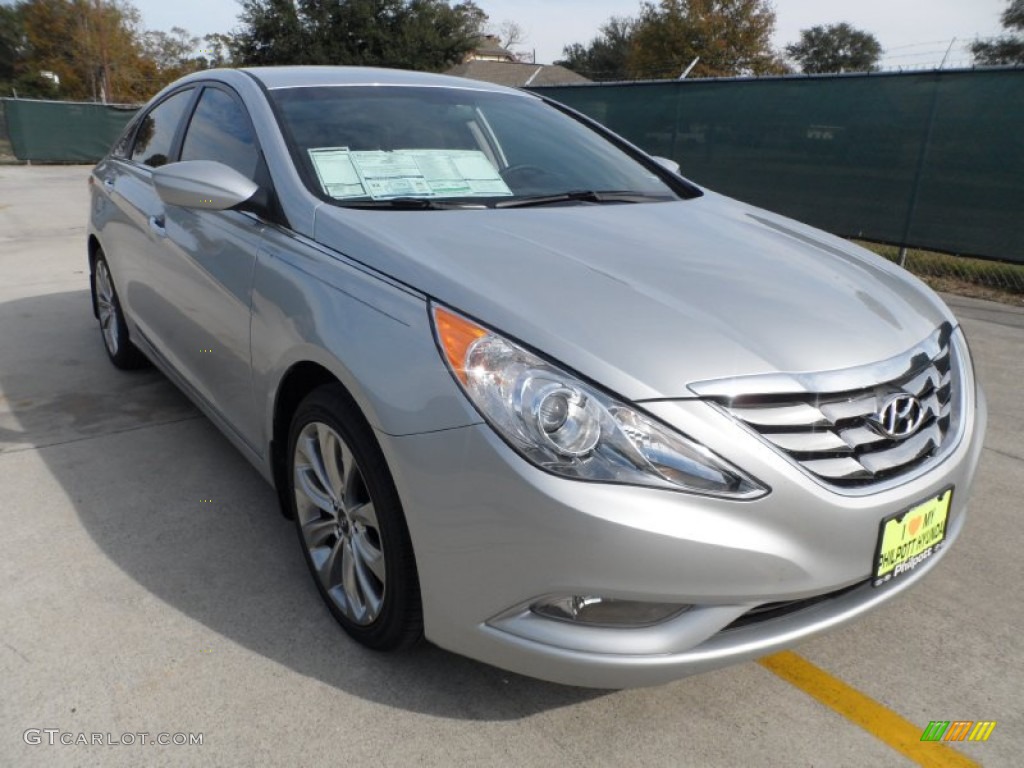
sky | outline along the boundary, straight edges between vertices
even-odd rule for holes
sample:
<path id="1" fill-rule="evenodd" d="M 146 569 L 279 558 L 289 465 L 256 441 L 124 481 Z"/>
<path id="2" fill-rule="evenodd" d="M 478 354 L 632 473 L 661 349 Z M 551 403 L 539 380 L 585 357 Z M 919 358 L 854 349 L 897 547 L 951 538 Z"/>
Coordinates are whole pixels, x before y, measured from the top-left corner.
<path id="1" fill-rule="evenodd" d="M 1007 4 L 1006 0 L 775 0 L 777 23 L 774 41 L 777 47 L 796 41 L 802 28 L 845 21 L 876 36 L 884 48 L 882 69 L 938 67 L 954 38 L 956 39 L 945 66 L 970 66 L 971 58 L 965 47 L 972 39 L 1000 34 L 999 16 Z M 524 50 L 535 50 L 538 63 L 549 63 L 560 57 L 564 45 L 575 42 L 587 43 L 598 33 L 598 27 L 612 16 L 635 16 L 640 6 L 639 0 L 477 0 L 477 4 L 488 14 L 492 23 L 514 20 L 527 32 Z M 228 31 L 237 26 L 238 3 L 234 0 L 133 0 L 147 28 L 167 30 L 178 25 L 197 35 Z"/>

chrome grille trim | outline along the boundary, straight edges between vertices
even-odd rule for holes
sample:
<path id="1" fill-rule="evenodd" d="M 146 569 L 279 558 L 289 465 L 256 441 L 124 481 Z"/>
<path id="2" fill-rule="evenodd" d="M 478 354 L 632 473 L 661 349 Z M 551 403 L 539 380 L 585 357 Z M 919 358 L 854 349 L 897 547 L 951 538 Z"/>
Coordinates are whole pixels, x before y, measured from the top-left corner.
<path id="1" fill-rule="evenodd" d="M 871 428 L 863 426 L 858 426 L 841 430 L 840 435 L 850 448 L 853 448 L 860 445 L 868 445 L 886 440 L 885 436 L 879 434 Z"/>
<path id="2" fill-rule="evenodd" d="M 819 373 L 751 376 L 694 384 L 693 389 L 821 482 L 855 492 L 891 480 L 901 480 L 924 470 L 959 442 L 964 404 L 965 352 L 952 325 L 946 323 L 923 342 L 902 355 L 871 366 Z M 894 438 L 881 433 L 874 419 L 894 393 L 908 393 L 917 397 L 924 416 L 920 428 L 907 438 Z M 858 386 L 841 389 L 831 387 L 853 382 Z"/>
<path id="3" fill-rule="evenodd" d="M 760 427 L 787 427 L 808 425 L 821 426 L 830 422 L 815 406 L 803 403 L 791 405 L 781 405 L 777 408 L 767 409 L 761 407 L 749 408 L 732 408 L 734 416 L 752 425 Z"/>
<path id="4" fill-rule="evenodd" d="M 881 362 L 852 368 L 821 372 L 757 374 L 691 383 L 688 388 L 699 396 L 713 398 L 733 398 L 756 392 L 766 395 L 807 394 L 848 391 L 873 387 L 879 382 L 901 379 L 922 368 L 924 364 L 940 355 L 952 331 L 952 325 L 945 323 L 925 340 L 907 352 Z"/>
<path id="5" fill-rule="evenodd" d="M 930 427 L 901 442 L 887 450 L 862 454 L 857 458 L 872 476 L 891 471 L 933 454 L 941 445 L 946 430 L 941 427 L 939 422 L 933 422 Z"/>
<path id="6" fill-rule="evenodd" d="M 778 447 L 788 452 L 798 453 L 839 452 L 850 450 L 850 446 L 844 439 L 831 430 L 812 432 L 764 433 L 763 437 Z"/>

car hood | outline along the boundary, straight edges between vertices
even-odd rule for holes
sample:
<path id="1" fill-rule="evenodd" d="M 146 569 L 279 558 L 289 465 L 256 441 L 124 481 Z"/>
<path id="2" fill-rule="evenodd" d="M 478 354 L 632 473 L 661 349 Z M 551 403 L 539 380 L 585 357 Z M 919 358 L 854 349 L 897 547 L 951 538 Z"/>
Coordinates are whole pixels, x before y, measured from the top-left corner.
<path id="1" fill-rule="evenodd" d="M 691 397 L 688 383 L 742 375 L 841 369 L 887 359 L 915 346 L 951 315 L 930 289 L 892 264 L 848 242 L 777 215 L 710 193 L 690 201 L 503 209 L 415 211 L 361 210 L 322 205 L 315 212 L 315 239 L 509 335 L 631 400 Z"/>

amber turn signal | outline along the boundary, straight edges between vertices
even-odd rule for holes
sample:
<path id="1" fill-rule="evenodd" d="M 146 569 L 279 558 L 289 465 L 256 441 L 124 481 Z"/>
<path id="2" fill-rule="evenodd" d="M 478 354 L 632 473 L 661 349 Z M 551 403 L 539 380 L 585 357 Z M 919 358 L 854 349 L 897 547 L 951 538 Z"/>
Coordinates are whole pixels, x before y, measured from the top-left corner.
<path id="1" fill-rule="evenodd" d="M 466 357 L 471 344 L 488 333 L 485 329 L 460 316 L 436 305 L 433 310 L 437 336 L 450 368 L 463 384 L 467 385 L 467 378 L 465 370 Z"/>

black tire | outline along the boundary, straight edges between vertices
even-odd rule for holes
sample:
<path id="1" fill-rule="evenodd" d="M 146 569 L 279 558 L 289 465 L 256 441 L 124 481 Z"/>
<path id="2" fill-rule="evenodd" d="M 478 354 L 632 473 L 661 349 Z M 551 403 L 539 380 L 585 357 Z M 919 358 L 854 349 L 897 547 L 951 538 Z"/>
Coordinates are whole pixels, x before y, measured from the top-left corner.
<path id="1" fill-rule="evenodd" d="M 109 266 L 101 251 L 97 256 L 91 276 L 91 291 L 105 349 L 110 360 L 117 369 L 130 370 L 146 367 L 150 364 L 148 359 L 131 341 L 129 331 L 117 293 Z"/>
<path id="2" fill-rule="evenodd" d="M 315 390 L 300 403 L 291 423 L 286 457 L 287 501 L 307 566 L 328 609 L 349 635 L 363 646 L 377 650 L 394 650 L 415 645 L 423 636 L 422 608 L 415 559 L 401 503 L 385 459 L 373 435 L 354 402 L 340 385 L 330 383 Z M 333 490 L 333 512 L 327 511 L 307 494 L 311 482 L 323 503 L 328 501 L 321 478 L 327 478 Z M 316 451 L 324 469 L 335 460 L 335 471 L 316 472 L 309 452 Z M 372 524 L 359 516 L 368 508 L 374 511 Z M 383 555 L 383 568 L 375 557 L 364 558 L 365 551 Z M 371 562 L 385 575 L 381 581 L 366 563 Z M 346 584 L 342 575 L 352 568 L 352 583 Z M 381 601 L 376 611 L 369 610 L 376 597 Z M 346 446 L 352 461 L 344 461 Z M 326 533 L 333 523 L 334 533 Z M 366 610 L 358 616 L 360 606 Z"/>

